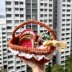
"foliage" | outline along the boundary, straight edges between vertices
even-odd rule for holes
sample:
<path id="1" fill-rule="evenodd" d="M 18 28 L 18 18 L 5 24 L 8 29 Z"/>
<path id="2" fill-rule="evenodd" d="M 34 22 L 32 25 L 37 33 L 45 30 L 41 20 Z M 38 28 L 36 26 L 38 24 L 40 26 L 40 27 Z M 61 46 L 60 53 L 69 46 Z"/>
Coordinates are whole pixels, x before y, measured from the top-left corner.
<path id="1" fill-rule="evenodd" d="M 64 72 L 63 67 L 60 65 L 56 64 L 52 67 L 51 72 Z"/>
<path id="2" fill-rule="evenodd" d="M 66 65 L 65 64 L 66 68 L 66 72 L 72 72 L 72 55 L 70 55 L 70 56 L 65 63 Z"/>
<path id="3" fill-rule="evenodd" d="M 46 72 L 51 72 L 51 67 L 52 66 L 48 65 L 46 67 Z"/>

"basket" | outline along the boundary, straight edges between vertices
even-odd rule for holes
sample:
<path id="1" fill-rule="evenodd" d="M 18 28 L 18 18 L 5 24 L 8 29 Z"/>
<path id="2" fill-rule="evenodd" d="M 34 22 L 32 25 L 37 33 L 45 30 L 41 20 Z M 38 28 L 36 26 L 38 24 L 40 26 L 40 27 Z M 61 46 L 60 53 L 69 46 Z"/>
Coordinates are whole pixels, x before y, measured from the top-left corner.
<path id="1" fill-rule="evenodd" d="M 22 31 L 19 35 L 16 36 L 15 34 L 18 29 L 25 25 L 32 24 L 40 25 L 41 26 L 47 29 L 48 31 L 48 32 L 52 33 L 54 41 L 55 39 L 56 41 L 56 33 L 47 25 L 41 22 L 33 20 L 29 20 L 29 21 L 24 22 L 15 28 L 13 32 L 12 33 L 12 37 L 9 42 L 8 44 L 11 49 L 15 51 L 18 51 L 24 53 L 29 54 L 33 55 L 31 54 L 38 55 L 46 55 L 44 56 L 49 55 L 51 55 L 54 51 L 56 48 L 53 46 L 48 46 L 47 48 L 43 49 L 35 48 L 37 47 L 33 48 L 32 46 L 28 47 L 24 46 L 20 46 L 18 43 L 20 38 L 23 33 Z M 29 59 L 25 58 L 27 57 L 21 56 L 17 54 L 16 56 L 17 56 L 21 58 L 34 61 L 40 63 L 44 63 L 48 61 L 50 61 L 50 59 L 48 59 L 42 58 L 41 60 L 37 60 L 33 57 L 32 57 Z M 35 38 L 34 37 L 34 39 L 35 39 Z"/>

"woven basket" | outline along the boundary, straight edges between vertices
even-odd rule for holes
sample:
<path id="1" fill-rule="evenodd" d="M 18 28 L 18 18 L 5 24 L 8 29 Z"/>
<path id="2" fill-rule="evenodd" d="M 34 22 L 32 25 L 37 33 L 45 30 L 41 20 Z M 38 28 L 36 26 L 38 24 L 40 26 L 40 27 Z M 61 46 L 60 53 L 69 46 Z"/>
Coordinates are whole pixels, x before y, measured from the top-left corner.
<path id="1" fill-rule="evenodd" d="M 20 34 L 16 36 L 15 35 L 16 31 L 20 28 L 25 25 L 32 24 L 30 23 L 42 26 L 48 30 L 48 32 L 51 32 L 53 36 L 54 41 L 56 38 L 56 33 L 47 25 L 41 22 L 33 20 L 31 20 L 29 21 L 24 22 L 17 27 L 16 27 L 12 33 L 12 37 L 9 42 L 8 44 L 10 48 L 16 51 L 22 52 L 30 54 L 43 55 L 47 55 L 52 53 L 55 49 L 56 48 L 52 46 L 48 46 L 48 47 L 44 49 L 32 48 L 21 46 L 18 45 L 19 38 L 21 34 Z M 44 60 L 44 59 L 40 61 L 38 61 L 33 58 L 29 60 L 31 60 L 36 61 L 40 63 L 41 62 L 47 62 L 49 60 Z M 24 59 L 26 58 L 22 57 L 20 58 L 24 58 Z M 18 54 L 17 56 L 19 57 Z"/>

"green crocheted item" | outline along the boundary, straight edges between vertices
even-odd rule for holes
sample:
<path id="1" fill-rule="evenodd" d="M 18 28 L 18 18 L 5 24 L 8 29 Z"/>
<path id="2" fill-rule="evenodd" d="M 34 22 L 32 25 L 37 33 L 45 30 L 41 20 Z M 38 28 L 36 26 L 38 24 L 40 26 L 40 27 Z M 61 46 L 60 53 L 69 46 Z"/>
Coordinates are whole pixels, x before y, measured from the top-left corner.
<path id="1" fill-rule="evenodd" d="M 52 38 L 52 34 L 48 33 L 50 34 L 46 33 L 43 33 L 41 37 L 42 42 L 46 41 L 47 40 L 51 40 Z"/>

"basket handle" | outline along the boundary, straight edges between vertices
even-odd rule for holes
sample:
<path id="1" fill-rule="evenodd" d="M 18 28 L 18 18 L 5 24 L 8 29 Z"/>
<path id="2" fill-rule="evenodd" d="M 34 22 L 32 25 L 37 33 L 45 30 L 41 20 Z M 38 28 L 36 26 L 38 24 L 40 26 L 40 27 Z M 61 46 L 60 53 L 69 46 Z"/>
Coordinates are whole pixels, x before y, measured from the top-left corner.
<path id="1" fill-rule="evenodd" d="M 41 22 L 34 20 L 31 20 L 24 22 L 15 28 L 13 32 L 12 33 L 12 38 L 15 38 L 15 32 L 20 28 L 25 25 L 31 24 L 30 23 L 39 25 L 45 27 L 48 31 L 52 33 L 53 37 L 53 39 L 56 39 L 56 33 L 47 25 Z"/>

